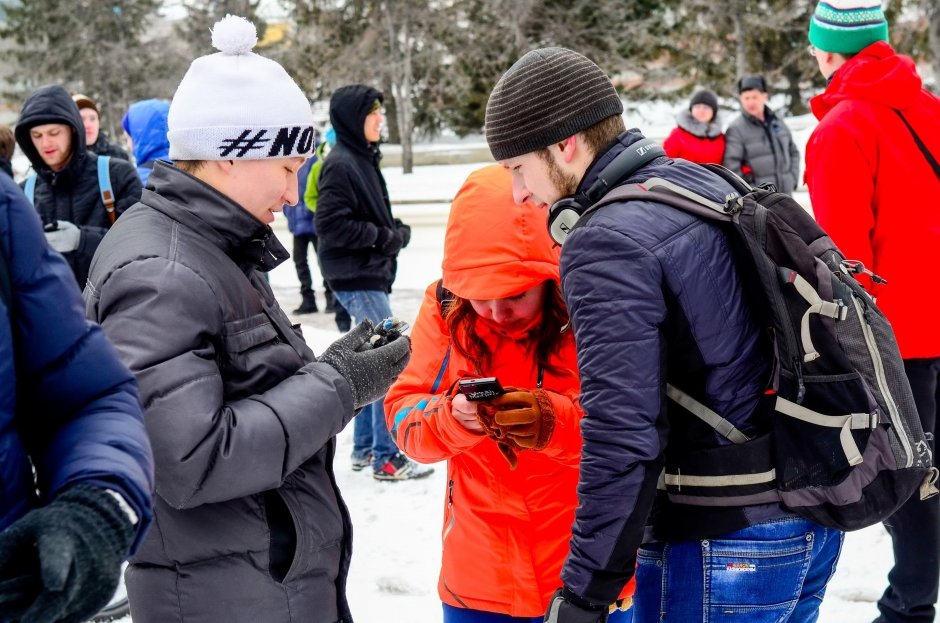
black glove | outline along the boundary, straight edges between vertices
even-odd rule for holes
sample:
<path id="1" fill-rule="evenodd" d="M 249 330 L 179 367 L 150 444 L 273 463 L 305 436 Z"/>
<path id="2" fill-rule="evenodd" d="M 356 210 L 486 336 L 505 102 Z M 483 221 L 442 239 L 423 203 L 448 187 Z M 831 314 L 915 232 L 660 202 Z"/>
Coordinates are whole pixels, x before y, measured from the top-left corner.
<path id="1" fill-rule="evenodd" d="M 410 241 L 411 237 L 411 227 L 399 219 L 394 219 L 396 229 L 401 236 L 403 241 L 402 248 L 407 247 Z"/>
<path id="2" fill-rule="evenodd" d="M 403 246 L 404 242 L 402 234 L 397 229 L 387 228 L 379 228 L 379 234 L 375 245 L 379 252 L 386 256 L 393 257 L 397 255 Z"/>
<path id="3" fill-rule="evenodd" d="M 0 534 L 0 621 L 77 623 L 86 621 L 106 605 L 117 587 L 122 563 L 127 554 L 135 533 L 131 522 L 110 494 L 96 487 L 80 485 L 64 491 L 47 506 L 29 512 Z"/>
<path id="4" fill-rule="evenodd" d="M 594 607 L 577 605 L 571 600 L 582 601 L 564 588 L 555 591 L 550 601 L 542 623 L 607 623 L 609 607 Z"/>
<path id="5" fill-rule="evenodd" d="M 356 409 L 360 408 L 381 398 L 407 365 L 411 355 L 410 339 L 406 336 L 402 336 L 384 345 L 373 348 L 370 342 L 373 332 L 373 325 L 367 319 L 330 345 L 318 359 L 319 362 L 328 364 L 338 371 L 349 382 Z"/>

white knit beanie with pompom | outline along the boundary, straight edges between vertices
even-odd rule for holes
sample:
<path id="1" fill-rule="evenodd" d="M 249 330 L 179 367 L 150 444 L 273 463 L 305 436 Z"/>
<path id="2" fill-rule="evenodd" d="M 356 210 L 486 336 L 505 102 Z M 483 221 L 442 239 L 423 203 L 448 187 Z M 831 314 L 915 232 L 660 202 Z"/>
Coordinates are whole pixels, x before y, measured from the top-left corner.
<path id="1" fill-rule="evenodd" d="M 228 15 L 212 28 L 212 44 L 220 52 L 195 59 L 180 83 L 172 100 L 168 116 L 169 157 L 173 160 L 249 160 L 306 156 L 314 151 L 314 122 L 309 101 L 295 82 L 278 63 L 250 51 L 258 42 L 255 26 L 243 17 Z"/>

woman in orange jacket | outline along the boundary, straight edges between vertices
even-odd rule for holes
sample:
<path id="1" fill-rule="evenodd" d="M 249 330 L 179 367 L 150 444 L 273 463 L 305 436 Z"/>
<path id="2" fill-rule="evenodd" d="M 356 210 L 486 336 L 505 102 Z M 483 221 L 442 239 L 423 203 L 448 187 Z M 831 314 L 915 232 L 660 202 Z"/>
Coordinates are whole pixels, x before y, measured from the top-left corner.
<path id="1" fill-rule="evenodd" d="M 453 202 L 444 242 L 443 279 L 429 286 L 412 333 L 412 361 L 386 395 L 385 408 L 387 423 L 401 450 L 415 460 L 428 463 L 447 460 L 448 484 L 445 498 L 442 565 L 438 589 L 444 605 L 444 623 L 491 623 L 541 621 L 552 592 L 561 585 L 560 571 L 566 555 L 577 500 L 576 489 L 581 446 L 579 388 L 574 341 L 559 288 L 558 254 L 547 233 L 544 212 L 533 206 L 513 204 L 510 175 L 500 166 L 492 165 L 471 173 Z M 495 376 L 507 392 L 488 401 L 473 401 L 457 391 L 458 380 Z M 610 623 L 631 620 L 622 600 L 611 607 Z M 621 595 L 632 595 L 632 584 Z"/>

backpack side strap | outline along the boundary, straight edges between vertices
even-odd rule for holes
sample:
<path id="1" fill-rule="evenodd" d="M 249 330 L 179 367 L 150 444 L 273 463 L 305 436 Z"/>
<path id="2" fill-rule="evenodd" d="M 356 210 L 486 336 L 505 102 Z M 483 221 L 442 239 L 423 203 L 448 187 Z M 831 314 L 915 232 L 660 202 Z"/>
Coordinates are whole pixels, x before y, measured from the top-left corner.
<path id="1" fill-rule="evenodd" d="M 35 206 L 35 192 L 37 181 L 37 175 L 34 171 L 27 179 L 24 188 L 24 192 L 26 197 L 30 204 Z"/>
<path id="2" fill-rule="evenodd" d="M 115 210 L 115 200 L 111 182 L 109 169 L 110 157 L 99 155 L 97 158 L 97 173 L 100 196 L 105 208 L 109 222 L 112 226 L 115 222 L 117 217 Z"/>

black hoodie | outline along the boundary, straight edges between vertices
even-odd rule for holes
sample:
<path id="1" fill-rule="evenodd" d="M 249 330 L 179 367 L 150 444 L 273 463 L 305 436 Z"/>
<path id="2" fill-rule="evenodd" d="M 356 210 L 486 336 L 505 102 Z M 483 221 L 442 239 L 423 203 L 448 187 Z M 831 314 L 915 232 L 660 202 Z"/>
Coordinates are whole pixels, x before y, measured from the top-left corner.
<path id="1" fill-rule="evenodd" d="M 393 218 L 386 184 L 379 167 L 381 156 L 378 145 L 367 140 L 364 133 L 365 121 L 376 101 L 383 102 L 380 91 L 364 85 L 350 85 L 338 89 L 330 99 L 330 118 L 337 135 L 337 143 L 324 161 L 319 178 L 317 208 L 315 219 L 318 239 L 318 256 L 321 270 L 333 290 L 342 291 L 371 290 L 390 291 L 397 267 L 397 255 L 404 241 L 398 233 L 403 224 Z M 399 244 L 389 242 L 398 235 Z"/>
<path id="2" fill-rule="evenodd" d="M 34 204 L 47 228 L 60 220 L 71 222 L 80 228 L 82 234 L 78 249 L 73 252 L 63 254 L 70 264 L 80 286 L 84 286 L 91 260 L 98 245 L 109 227 L 109 221 L 100 195 L 95 154 L 87 151 L 83 126 L 78 108 L 66 90 L 59 85 L 48 85 L 35 90 L 24 103 L 14 134 L 18 144 L 31 163 L 38 176 L 34 197 Z M 65 167 L 59 171 L 53 171 L 46 165 L 31 139 L 30 130 L 36 126 L 50 123 L 65 124 L 71 128 L 73 154 Z M 118 216 L 140 199 L 142 188 L 134 166 L 123 160 L 112 158 L 109 167 L 111 184 L 115 197 L 115 208 Z"/>

